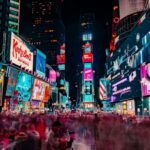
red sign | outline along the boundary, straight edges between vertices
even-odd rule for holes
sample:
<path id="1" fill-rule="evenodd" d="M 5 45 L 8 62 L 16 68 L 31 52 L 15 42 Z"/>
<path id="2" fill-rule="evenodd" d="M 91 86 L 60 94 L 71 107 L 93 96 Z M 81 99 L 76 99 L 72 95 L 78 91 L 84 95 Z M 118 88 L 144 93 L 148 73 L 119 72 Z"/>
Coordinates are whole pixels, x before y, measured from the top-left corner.
<path id="1" fill-rule="evenodd" d="M 93 62 L 93 54 L 91 53 L 84 53 L 82 59 L 82 60 L 84 63 L 89 62 Z"/>
<path id="2" fill-rule="evenodd" d="M 63 54 L 59 55 L 57 55 L 57 64 L 65 64 L 65 55 Z"/>

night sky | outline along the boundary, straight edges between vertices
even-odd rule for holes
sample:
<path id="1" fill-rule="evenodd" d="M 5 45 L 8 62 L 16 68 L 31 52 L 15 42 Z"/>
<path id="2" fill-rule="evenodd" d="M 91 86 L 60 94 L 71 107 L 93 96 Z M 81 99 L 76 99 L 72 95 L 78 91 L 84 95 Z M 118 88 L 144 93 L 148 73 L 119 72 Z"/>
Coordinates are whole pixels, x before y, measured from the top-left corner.
<path id="1" fill-rule="evenodd" d="M 91 12 L 95 14 L 95 19 L 94 38 L 94 43 L 93 47 L 94 57 L 94 68 L 96 72 L 95 75 L 95 83 L 97 88 L 95 89 L 97 97 L 98 95 L 98 79 L 104 75 L 105 52 L 105 50 L 108 46 L 108 44 L 110 40 L 111 33 L 112 11 L 113 0 L 104 0 L 101 5 L 100 2 L 102 1 L 94 0 L 64 0 L 62 4 L 62 18 L 65 25 L 66 31 L 66 78 L 70 83 L 70 93 L 71 99 L 75 99 L 76 93 L 75 82 L 77 82 L 77 76 L 76 78 L 77 69 L 80 68 L 81 70 L 82 61 L 81 63 L 82 58 L 81 39 L 79 31 L 79 26 L 80 28 L 79 21 L 80 13 L 84 13 Z M 21 26 L 25 28 L 24 29 L 23 32 L 26 33 L 30 33 L 31 13 L 31 4 L 30 0 L 22 0 L 21 9 Z M 27 34 L 25 35 L 28 36 Z"/>

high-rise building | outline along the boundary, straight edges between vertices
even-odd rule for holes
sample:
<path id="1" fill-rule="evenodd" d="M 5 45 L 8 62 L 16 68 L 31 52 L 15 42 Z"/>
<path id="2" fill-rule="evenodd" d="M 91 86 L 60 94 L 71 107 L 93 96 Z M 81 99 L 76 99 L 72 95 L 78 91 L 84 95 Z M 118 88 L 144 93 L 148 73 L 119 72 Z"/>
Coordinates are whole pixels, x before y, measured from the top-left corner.
<path id="1" fill-rule="evenodd" d="M 7 31 L 13 32 L 17 34 L 19 33 L 19 25 L 20 9 L 20 0 L 0 0 L 0 48 L 1 46 L 2 48 L 3 37 L 3 33 L 5 32 L 9 32 Z M 1 52 L 1 48 L 0 49 Z"/>
<path id="2" fill-rule="evenodd" d="M 80 21 L 82 42 L 82 51 L 83 49 L 82 56 L 83 69 L 82 74 L 82 92 L 81 90 L 82 96 L 81 100 L 82 102 L 82 106 L 86 109 L 93 109 L 94 105 L 94 78 L 93 61 L 93 27 L 95 18 L 94 14 L 90 13 L 85 13 L 80 16 Z"/>
<path id="3" fill-rule="evenodd" d="M 32 0 L 32 33 L 31 38 L 32 44 L 44 52 L 47 56 L 47 63 L 49 63 L 51 65 L 55 65 L 57 64 L 56 59 L 57 54 L 59 53 L 60 47 L 65 41 L 65 29 L 63 23 L 61 19 L 61 1 L 59 0 Z"/>

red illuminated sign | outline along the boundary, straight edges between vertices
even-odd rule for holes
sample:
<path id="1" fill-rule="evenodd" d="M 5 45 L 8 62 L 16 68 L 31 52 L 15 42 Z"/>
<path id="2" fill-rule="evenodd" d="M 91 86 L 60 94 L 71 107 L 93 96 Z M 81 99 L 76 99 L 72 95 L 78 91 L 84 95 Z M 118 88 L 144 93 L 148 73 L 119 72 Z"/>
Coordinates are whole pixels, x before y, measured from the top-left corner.
<path id="1" fill-rule="evenodd" d="M 65 55 L 61 54 L 62 55 L 57 55 L 57 64 L 65 64 Z"/>
<path id="2" fill-rule="evenodd" d="M 89 62 L 93 62 L 93 54 L 91 53 L 84 53 L 82 59 L 82 60 L 84 63 Z"/>

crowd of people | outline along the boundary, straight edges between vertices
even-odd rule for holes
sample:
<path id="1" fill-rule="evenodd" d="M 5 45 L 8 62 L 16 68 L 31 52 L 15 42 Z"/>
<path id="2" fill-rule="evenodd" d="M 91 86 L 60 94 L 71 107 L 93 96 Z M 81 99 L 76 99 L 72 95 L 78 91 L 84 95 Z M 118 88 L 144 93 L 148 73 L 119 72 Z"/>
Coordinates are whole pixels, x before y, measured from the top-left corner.
<path id="1" fill-rule="evenodd" d="M 40 114 L 36 113 L 28 114 L 20 114 L 14 113 L 2 112 L 0 115 L 0 149 L 3 150 L 38 150 L 101 150 L 149 150 L 150 134 L 150 118 L 146 117 L 139 120 L 136 116 L 128 116 L 111 113 L 97 113 L 83 112 L 82 114 L 77 112 L 72 113 L 70 112 L 60 112 L 56 114 Z"/>

